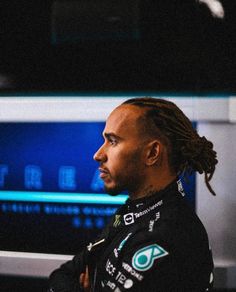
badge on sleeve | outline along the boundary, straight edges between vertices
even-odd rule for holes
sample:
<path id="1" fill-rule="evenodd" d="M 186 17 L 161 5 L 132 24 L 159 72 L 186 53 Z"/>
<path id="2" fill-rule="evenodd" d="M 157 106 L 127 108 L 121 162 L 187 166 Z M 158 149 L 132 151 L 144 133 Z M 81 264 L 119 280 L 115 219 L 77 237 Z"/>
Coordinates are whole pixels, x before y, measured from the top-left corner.
<path id="1" fill-rule="evenodd" d="M 132 265 L 136 270 L 141 271 L 145 271 L 151 268 L 155 260 L 157 259 L 165 256 L 169 253 L 160 246 L 156 244 L 153 244 L 142 248 L 135 253 L 132 259 Z"/>

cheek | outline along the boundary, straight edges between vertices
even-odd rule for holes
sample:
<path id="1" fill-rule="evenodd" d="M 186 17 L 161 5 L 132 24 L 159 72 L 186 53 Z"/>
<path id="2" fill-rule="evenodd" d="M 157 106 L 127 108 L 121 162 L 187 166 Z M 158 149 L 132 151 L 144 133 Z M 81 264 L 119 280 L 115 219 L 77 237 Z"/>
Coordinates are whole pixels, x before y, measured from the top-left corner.
<path id="1" fill-rule="evenodd" d="M 125 174 L 128 176 L 132 175 L 132 173 L 135 173 L 140 171 L 141 169 L 142 160 L 141 159 L 141 155 L 140 151 L 129 151 L 131 152 L 125 151 L 116 156 L 116 158 L 114 161 L 114 166 L 121 174 Z"/>
<path id="2" fill-rule="evenodd" d="M 120 149 L 116 148 L 109 150 L 108 157 L 107 166 L 111 174 L 112 175 L 116 175 L 119 173 L 120 173 L 124 172 L 127 167 L 128 165 L 129 167 L 130 154 L 124 149 Z"/>
<path id="3" fill-rule="evenodd" d="M 132 144 L 131 146 L 126 144 L 119 147 L 119 146 L 109 149 L 108 156 L 107 166 L 112 176 L 113 175 L 121 175 L 124 173 L 128 174 L 127 172 L 132 170 L 136 172 L 141 167 L 142 163 L 142 149 L 138 148 L 135 149 Z"/>

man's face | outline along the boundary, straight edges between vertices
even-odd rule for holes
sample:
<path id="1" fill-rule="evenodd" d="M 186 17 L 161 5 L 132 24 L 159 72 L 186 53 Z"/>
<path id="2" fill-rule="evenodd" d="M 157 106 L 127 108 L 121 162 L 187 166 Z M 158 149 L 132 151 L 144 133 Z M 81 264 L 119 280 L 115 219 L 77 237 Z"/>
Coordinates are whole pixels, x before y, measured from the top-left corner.
<path id="1" fill-rule="evenodd" d="M 125 190 L 132 194 L 138 191 L 141 187 L 145 177 L 144 172 L 145 168 L 144 157 L 144 138 L 142 138 L 137 121 L 138 117 L 143 114 L 143 110 L 135 106 L 129 105 L 122 105 L 115 109 L 108 118 L 106 124 L 103 134 L 104 138 L 104 143 L 94 155 L 94 159 L 100 163 L 100 177 L 103 179 L 106 191 L 111 195 L 115 195 Z"/>

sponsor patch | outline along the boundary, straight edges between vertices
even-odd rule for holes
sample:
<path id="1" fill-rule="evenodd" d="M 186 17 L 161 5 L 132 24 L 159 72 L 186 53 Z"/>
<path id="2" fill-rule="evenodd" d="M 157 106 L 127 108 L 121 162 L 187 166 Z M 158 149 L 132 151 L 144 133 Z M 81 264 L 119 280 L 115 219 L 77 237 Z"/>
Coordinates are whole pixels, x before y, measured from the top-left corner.
<path id="1" fill-rule="evenodd" d="M 123 216 L 124 221 L 125 225 L 129 225 L 134 223 L 136 219 L 146 215 L 155 209 L 163 205 L 163 200 L 161 200 L 159 201 L 153 205 L 148 207 L 148 208 L 142 211 L 135 213 L 128 213 Z"/>
<path id="2" fill-rule="evenodd" d="M 128 264 L 125 262 L 122 263 L 122 268 L 126 271 L 131 275 L 140 281 L 144 280 L 143 279 L 143 276 L 140 274 Z"/>
<path id="3" fill-rule="evenodd" d="M 119 251 L 121 250 L 128 239 L 132 234 L 133 233 L 129 233 L 125 238 L 124 241 L 123 239 L 118 248 L 118 252 Z"/>
<path id="4" fill-rule="evenodd" d="M 153 230 L 155 222 L 159 220 L 160 218 L 160 212 L 158 212 L 157 211 L 156 216 L 154 220 L 150 220 L 149 223 L 149 232 L 153 232 Z"/>
<path id="5" fill-rule="evenodd" d="M 125 239 L 122 240 L 119 246 L 119 247 L 114 249 L 114 253 L 115 257 L 118 257 L 119 253 L 128 239 L 132 234 L 133 233 L 129 233 L 125 238 Z"/>
<path id="6" fill-rule="evenodd" d="M 163 248 L 156 244 L 153 244 L 142 248 L 135 253 L 132 259 L 132 265 L 136 270 L 141 271 L 145 271 L 151 268 L 155 260 L 157 259 L 165 256 L 168 255 L 168 252 L 163 249 Z"/>
<path id="7" fill-rule="evenodd" d="M 124 288 L 126 289 L 130 289 L 133 285 L 133 281 L 131 279 L 127 279 L 124 284 Z"/>
<path id="8" fill-rule="evenodd" d="M 111 290 L 114 290 L 116 287 L 115 283 L 114 283 L 110 281 L 108 281 L 106 285 L 109 287 L 110 287 Z"/>
<path id="9" fill-rule="evenodd" d="M 138 213 L 135 213 L 135 218 L 138 218 L 147 214 L 152 211 L 158 207 L 160 207 L 163 203 L 163 201 L 161 200 L 159 201 L 153 205 L 142 211 Z"/>
<path id="10" fill-rule="evenodd" d="M 155 221 L 159 220 L 160 218 L 160 212 L 157 212 L 156 215 Z"/>
<path id="11" fill-rule="evenodd" d="M 110 261 L 108 258 L 106 265 L 106 271 L 107 271 L 109 275 L 114 276 L 114 274 L 116 271 L 116 267 L 114 267 L 114 266 Z"/>
<path id="12" fill-rule="evenodd" d="M 150 220 L 149 225 L 149 232 L 152 232 L 153 230 L 155 220 L 154 222 L 154 220 Z"/>
<path id="13" fill-rule="evenodd" d="M 114 227 L 118 227 L 121 223 L 121 215 L 115 215 L 115 219 L 113 225 Z"/>
<path id="14" fill-rule="evenodd" d="M 133 280 L 132 280 L 128 278 L 120 271 L 118 271 L 118 272 L 115 279 L 116 279 L 117 282 L 123 285 L 125 289 L 128 289 L 132 287 L 133 285 Z"/>
<path id="15" fill-rule="evenodd" d="M 129 213 L 124 215 L 124 219 L 125 225 L 128 225 L 134 223 L 134 213 Z"/>
<path id="16" fill-rule="evenodd" d="M 117 249 L 115 247 L 114 252 L 114 254 L 117 259 L 119 255 L 119 254 Z"/>
<path id="17" fill-rule="evenodd" d="M 179 193 L 183 196 L 185 196 L 185 194 L 183 186 L 181 180 L 179 180 L 177 181 L 178 189 Z"/>
<path id="18" fill-rule="evenodd" d="M 122 272 L 118 271 L 118 272 L 115 279 L 117 280 L 117 282 L 123 285 L 125 282 L 127 278 L 126 277 Z"/>
<path id="19" fill-rule="evenodd" d="M 87 250 L 90 251 L 95 247 L 96 247 L 101 244 L 105 242 L 105 238 L 104 238 L 100 240 L 95 242 L 96 243 L 91 243 L 87 246 Z"/>

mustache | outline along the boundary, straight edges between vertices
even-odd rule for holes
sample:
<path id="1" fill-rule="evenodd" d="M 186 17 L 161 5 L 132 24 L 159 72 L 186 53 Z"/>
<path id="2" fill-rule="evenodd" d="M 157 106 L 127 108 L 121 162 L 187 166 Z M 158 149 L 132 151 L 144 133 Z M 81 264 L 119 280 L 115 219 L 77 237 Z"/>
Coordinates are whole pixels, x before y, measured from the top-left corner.
<path id="1" fill-rule="evenodd" d="M 110 174 L 109 170 L 107 170 L 109 169 L 105 167 L 101 165 L 102 166 L 99 166 L 98 170 L 102 173 Z"/>

